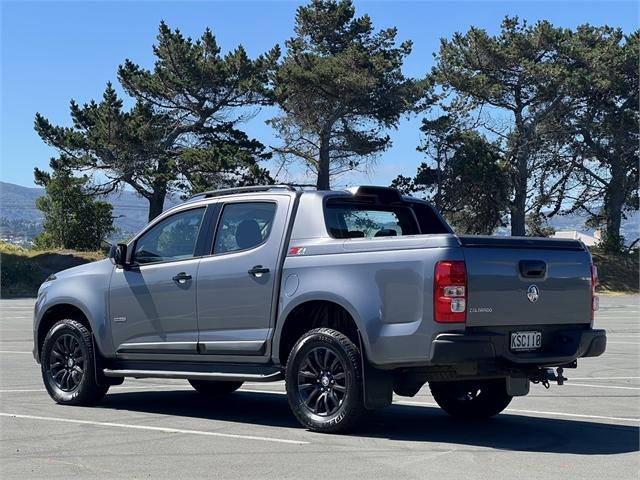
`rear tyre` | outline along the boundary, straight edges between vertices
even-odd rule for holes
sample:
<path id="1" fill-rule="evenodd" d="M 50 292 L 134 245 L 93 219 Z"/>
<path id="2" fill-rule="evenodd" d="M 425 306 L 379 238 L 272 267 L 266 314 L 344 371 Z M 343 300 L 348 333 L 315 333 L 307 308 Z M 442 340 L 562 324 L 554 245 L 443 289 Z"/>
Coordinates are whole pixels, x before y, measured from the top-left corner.
<path id="1" fill-rule="evenodd" d="M 444 411 L 455 417 L 466 419 L 485 419 L 498 414 L 506 408 L 513 398 L 507 394 L 505 379 L 493 379 L 489 380 L 448 382 L 430 382 L 429 386 L 435 400 Z"/>
<path id="2" fill-rule="evenodd" d="M 43 344 L 41 356 L 41 369 L 44 385 L 52 399 L 61 404 L 70 405 L 92 405 L 102 399 L 108 391 L 109 385 L 99 385 L 96 378 L 96 358 L 90 331 L 84 325 L 72 319 L 65 319 L 56 323 L 47 334 Z"/>
<path id="3" fill-rule="evenodd" d="M 351 340 L 338 331 L 327 328 L 318 328 L 305 333 L 293 347 L 287 363 L 285 376 L 288 401 L 295 416 L 302 425 L 314 431 L 332 433 L 344 432 L 355 427 L 365 413 L 360 352 Z"/>
<path id="4" fill-rule="evenodd" d="M 211 396 L 231 394 L 242 386 L 243 382 L 221 381 L 193 380 L 190 378 L 189 382 L 196 391 L 202 394 Z"/>

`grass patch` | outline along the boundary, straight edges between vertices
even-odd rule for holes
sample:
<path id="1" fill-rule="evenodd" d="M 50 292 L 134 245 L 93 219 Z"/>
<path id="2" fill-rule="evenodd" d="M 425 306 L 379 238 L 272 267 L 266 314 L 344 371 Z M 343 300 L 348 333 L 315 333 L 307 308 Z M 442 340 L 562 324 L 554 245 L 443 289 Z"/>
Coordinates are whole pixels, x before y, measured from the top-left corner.
<path id="1" fill-rule="evenodd" d="M 593 262 L 598 267 L 599 284 L 596 290 L 603 293 L 638 293 L 640 289 L 640 268 L 638 251 L 623 255 L 607 255 L 600 253 L 592 252 Z"/>
<path id="2" fill-rule="evenodd" d="M 52 250 L 42 251 L 24 248 L 4 242 L 0 242 L 0 297 L 5 298 L 28 297 L 35 297 L 40 284 L 51 274 L 66 269 L 105 258 L 105 252 L 81 252 L 69 250 Z"/>

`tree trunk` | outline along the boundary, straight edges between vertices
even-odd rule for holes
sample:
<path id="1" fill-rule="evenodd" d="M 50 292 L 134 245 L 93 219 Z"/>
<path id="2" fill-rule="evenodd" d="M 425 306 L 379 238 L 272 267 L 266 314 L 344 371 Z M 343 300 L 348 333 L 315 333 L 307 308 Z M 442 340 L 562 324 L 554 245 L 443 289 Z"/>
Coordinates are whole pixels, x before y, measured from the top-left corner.
<path id="1" fill-rule="evenodd" d="M 151 196 L 146 199 L 149 201 L 149 208 L 148 221 L 150 221 L 162 213 L 166 196 L 166 188 L 155 189 Z"/>
<path id="2" fill-rule="evenodd" d="M 514 112 L 515 116 L 516 137 L 515 158 L 516 163 L 515 167 L 514 184 L 514 198 L 511 207 L 511 236 L 524 236 L 526 233 L 525 221 L 528 180 L 528 162 L 527 133 L 525 124 L 522 115 L 522 110 L 519 109 Z"/>
<path id="3" fill-rule="evenodd" d="M 330 176 L 329 172 L 330 164 L 330 135 L 327 133 L 322 133 L 320 140 L 320 145 L 318 169 L 317 183 L 316 184 L 318 190 L 330 190 Z"/>
<path id="4" fill-rule="evenodd" d="M 604 247 L 607 252 L 614 253 L 619 253 L 622 246 L 622 240 L 620 232 L 622 217 L 622 212 L 625 201 L 626 190 L 624 185 L 626 173 L 622 163 L 618 157 L 611 162 L 611 178 L 609 183 L 606 188 L 604 203 L 605 220 Z"/>
<path id="5" fill-rule="evenodd" d="M 514 195 L 514 199 L 511 208 L 511 236 L 524 236 L 526 233 L 526 203 L 528 179 L 528 175 L 527 160 L 525 155 L 519 152 L 519 157 L 517 165 L 517 171 L 515 176 Z"/>

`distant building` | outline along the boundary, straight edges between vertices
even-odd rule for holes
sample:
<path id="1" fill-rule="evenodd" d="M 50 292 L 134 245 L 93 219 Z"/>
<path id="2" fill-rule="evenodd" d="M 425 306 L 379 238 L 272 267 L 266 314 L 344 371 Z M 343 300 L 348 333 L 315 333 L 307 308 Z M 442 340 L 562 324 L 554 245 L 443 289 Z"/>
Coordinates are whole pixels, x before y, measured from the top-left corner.
<path id="1" fill-rule="evenodd" d="M 569 231 L 557 231 L 550 237 L 553 238 L 574 239 L 582 241 L 585 245 L 590 247 L 598 244 L 601 240 L 601 232 L 598 230 L 595 231 L 593 235 L 587 233 L 574 230 Z"/>

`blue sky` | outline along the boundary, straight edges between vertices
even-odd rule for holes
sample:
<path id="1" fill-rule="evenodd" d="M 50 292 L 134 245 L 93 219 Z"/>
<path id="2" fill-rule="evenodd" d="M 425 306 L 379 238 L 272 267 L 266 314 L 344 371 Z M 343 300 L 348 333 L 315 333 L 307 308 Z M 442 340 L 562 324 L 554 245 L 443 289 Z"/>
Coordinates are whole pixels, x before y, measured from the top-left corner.
<path id="1" fill-rule="evenodd" d="M 295 11 L 300 2 L 286 1 L 199 1 L 195 2 L 143 1 L 138 2 L 94 1 L 45 2 L 0 0 L 1 32 L 1 154 L 0 180 L 33 186 L 33 167 L 46 168 L 55 151 L 45 145 L 33 131 L 34 114 L 38 111 L 57 124 L 69 124 L 68 103 L 71 97 L 81 103 L 100 97 L 108 80 L 116 82 L 116 69 L 127 57 L 148 68 L 153 64 L 152 47 L 160 20 L 164 20 L 173 28 L 180 28 L 187 36 L 198 37 L 207 26 L 212 29 L 224 51 L 241 44 L 254 56 L 291 37 Z M 506 2 L 492 1 L 364 1 L 356 2 L 357 14 L 369 13 L 376 28 L 398 26 L 398 40 L 412 39 L 415 47 L 404 68 L 405 75 L 423 76 L 430 68 L 441 37 L 450 37 L 455 31 L 466 31 L 472 24 L 496 33 L 504 15 L 517 15 L 531 22 L 546 19 L 559 26 L 574 27 L 582 23 L 605 24 L 622 27 L 626 33 L 638 28 L 639 17 L 637 1 L 555 1 L 547 2 L 515 1 Z M 373 172 L 369 174 L 352 174 L 335 181 L 338 185 L 364 183 L 387 184 L 399 174 L 411 175 L 423 159 L 415 149 L 420 140 L 419 131 L 420 116 L 403 120 L 396 131 L 390 131 L 394 146 L 382 154 Z M 275 113 L 267 109 L 243 126 L 246 131 L 269 146 L 277 143 L 271 128 L 263 123 Z M 302 173 L 293 169 L 290 179 L 303 180 Z"/>

